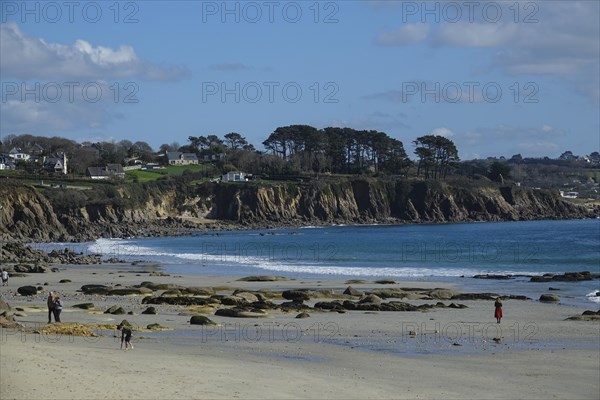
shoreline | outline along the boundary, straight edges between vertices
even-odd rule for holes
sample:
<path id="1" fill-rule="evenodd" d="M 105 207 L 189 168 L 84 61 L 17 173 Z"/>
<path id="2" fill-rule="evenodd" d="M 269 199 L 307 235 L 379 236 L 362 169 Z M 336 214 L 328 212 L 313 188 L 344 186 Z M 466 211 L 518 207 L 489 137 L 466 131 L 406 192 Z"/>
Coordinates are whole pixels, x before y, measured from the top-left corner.
<path id="1" fill-rule="evenodd" d="M 61 316 L 64 323 L 115 324 L 125 318 L 140 328 L 155 322 L 174 330 L 156 332 L 134 331 L 132 352 L 119 351 L 119 341 L 110 329 L 101 332 L 107 336 L 93 338 L 25 333 L 2 328 L 2 399 L 50 398 L 87 399 L 122 397 L 125 392 L 128 398 L 416 398 L 597 398 L 600 393 L 598 381 L 600 354 L 597 343 L 598 321 L 565 321 L 567 317 L 581 314 L 582 307 L 518 300 L 504 300 L 505 317 L 500 325 L 492 319 L 493 302 L 484 300 L 460 300 L 465 309 L 437 308 L 425 311 L 347 311 L 343 313 L 309 310 L 310 318 L 296 319 L 297 312 L 267 311 L 267 318 L 233 318 L 214 315 L 214 309 L 200 312 L 220 325 L 212 326 L 189 325 L 190 316 L 202 308 L 163 304 L 155 305 L 156 315 L 141 314 L 150 304 L 142 304 L 142 296 L 87 295 L 77 292 L 85 283 L 128 287 L 147 281 L 191 287 L 215 287 L 222 296 L 236 289 L 269 292 L 291 289 L 346 289 L 345 281 L 304 279 L 264 282 L 239 281 L 237 277 L 190 275 L 150 276 L 156 267 L 105 264 L 81 266 L 61 266 L 58 273 L 34 274 L 24 278 L 10 278 L 9 287 L 0 287 L 2 297 L 19 315 L 15 319 L 29 328 L 46 326 L 45 297 L 49 289 L 61 293 L 65 308 Z M 398 281 L 394 286 L 370 283 L 352 285 L 361 290 L 381 288 L 456 289 L 436 282 Z M 18 285 L 45 283 L 45 291 L 33 297 L 13 296 Z M 116 304 L 134 315 L 105 315 L 104 310 Z M 423 300 L 405 298 L 400 301 L 416 305 L 439 301 L 448 304 L 449 300 Z M 97 311 L 76 309 L 72 305 L 92 301 Z M 512 382 L 500 391 L 489 390 L 497 387 L 499 379 Z M 306 303 L 312 306 L 322 299 L 312 299 Z M 490 339 L 502 337 L 499 344 Z M 72 282 L 57 283 L 65 278 Z"/>
<path id="2" fill-rule="evenodd" d="M 71 237 L 71 241 L 59 241 L 43 240 L 33 242 L 11 237 L 5 238 L 3 242 L 13 242 L 28 245 L 33 243 L 42 244 L 57 243 L 74 244 L 92 242 L 101 239 L 132 239 L 192 236 L 196 233 L 203 233 L 249 231 L 290 229 L 314 229 L 334 227 L 358 227 L 381 226 L 431 225 L 468 224 L 492 223 L 536 222 L 549 221 L 576 221 L 600 219 L 600 216 L 584 216 L 586 217 L 560 218 L 536 218 L 520 220 L 479 220 L 475 219 L 455 221 L 414 221 L 390 218 L 379 221 L 326 221 L 316 220 L 306 221 L 300 220 L 285 222 L 252 222 L 244 224 L 230 220 L 206 220 L 202 223 L 193 221 L 194 217 L 167 217 L 150 221 L 140 226 L 136 223 L 123 223 L 126 227 L 135 226 L 138 231 L 148 231 L 152 234 L 146 234 L 114 237 L 102 235 L 92 235 L 81 237 Z M 163 226 L 164 221 L 174 220 L 176 226 Z"/>

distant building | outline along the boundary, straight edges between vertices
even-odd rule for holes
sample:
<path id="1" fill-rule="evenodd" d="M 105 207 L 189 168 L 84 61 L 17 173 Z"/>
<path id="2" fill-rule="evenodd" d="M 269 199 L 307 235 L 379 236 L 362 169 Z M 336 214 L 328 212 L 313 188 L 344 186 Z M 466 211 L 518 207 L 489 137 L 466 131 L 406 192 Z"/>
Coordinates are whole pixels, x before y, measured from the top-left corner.
<path id="1" fill-rule="evenodd" d="M 561 197 L 565 198 L 569 198 L 573 199 L 578 197 L 579 193 L 574 191 L 564 192 L 565 191 L 560 191 L 560 193 Z"/>
<path id="2" fill-rule="evenodd" d="M 166 152 L 166 163 L 169 165 L 191 165 L 198 164 L 198 159 L 195 153 L 168 152 Z"/>
<path id="3" fill-rule="evenodd" d="M 13 170 L 15 169 L 15 165 L 14 163 L 8 155 L 9 154 L 3 154 L 1 155 L 0 156 L 0 170 Z"/>
<path id="4" fill-rule="evenodd" d="M 13 147 L 10 151 L 8 156 L 14 160 L 22 160 L 26 161 L 29 160 L 30 156 L 29 154 L 24 152 L 19 148 Z"/>
<path id="5" fill-rule="evenodd" d="M 248 175 L 243 172 L 237 171 L 232 171 L 225 174 L 222 177 L 222 182 L 244 182 L 248 181 L 248 177 L 246 176 Z"/>
<path id="6" fill-rule="evenodd" d="M 88 167 L 86 171 L 86 176 L 93 180 L 123 179 L 125 177 L 125 173 L 123 167 L 119 164 L 108 164 L 104 167 Z"/>
<path id="7" fill-rule="evenodd" d="M 65 153 L 59 153 L 55 155 L 44 159 L 42 168 L 47 172 L 67 174 L 67 158 Z"/>
<path id="8" fill-rule="evenodd" d="M 40 144 L 36 143 L 31 147 L 30 152 L 31 154 L 36 155 L 40 155 L 44 153 L 45 151 L 45 150 Z"/>

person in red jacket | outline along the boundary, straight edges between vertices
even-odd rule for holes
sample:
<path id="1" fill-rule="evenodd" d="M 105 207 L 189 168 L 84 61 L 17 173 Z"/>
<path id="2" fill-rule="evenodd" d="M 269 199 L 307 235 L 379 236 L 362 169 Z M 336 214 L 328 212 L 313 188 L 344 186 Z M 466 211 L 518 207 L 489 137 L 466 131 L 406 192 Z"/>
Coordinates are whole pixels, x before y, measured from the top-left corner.
<path id="1" fill-rule="evenodd" d="M 500 301 L 500 297 L 498 297 L 495 302 L 495 309 L 494 316 L 497 320 L 497 323 L 500 323 L 503 316 L 502 308 L 502 304 Z"/>

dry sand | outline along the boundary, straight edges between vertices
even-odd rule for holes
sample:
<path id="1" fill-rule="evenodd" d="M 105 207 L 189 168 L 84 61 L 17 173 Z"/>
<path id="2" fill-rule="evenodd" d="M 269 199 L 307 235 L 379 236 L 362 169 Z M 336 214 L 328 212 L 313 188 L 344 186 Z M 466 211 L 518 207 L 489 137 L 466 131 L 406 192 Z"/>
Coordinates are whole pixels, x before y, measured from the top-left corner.
<path id="1" fill-rule="evenodd" d="M 48 282 L 46 289 L 60 291 L 64 301 L 63 321 L 99 324 L 117 323 L 124 317 L 138 327 L 158 323 L 174 330 L 157 333 L 134 332 L 134 350 L 123 352 L 113 330 L 98 330 L 103 336 L 96 338 L 46 335 L 3 329 L 0 344 L 0 399 L 110 399 L 315 398 L 361 399 L 365 398 L 476 399 L 600 399 L 600 323 L 592 321 L 564 321 L 569 316 L 581 314 L 583 309 L 534 301 L 504 301 L 504 319 L 499 326 L 493 319 L 493 303 L 486 301 L 460 301 L 467 309 L 437 309 L 427 312 L 378 312 L 350 311 L 344 314 L 310 311 L 311 318 L 295 319 L 296 313 L 269 312 L 270 318 L 237 319 L 207 315 L 221 326 L 214 327 L 189 326 L 189 315 L 179 315 L 187 307 L 157 305 L 158 315 L 142 315 L 141 297 L 90 296 L 75 292 L 84 284 L 132 285 L 147 281 L 195 286 L 227 286 L 260 289 L 347 287 L 343 281 L 240 282 L 230 277 L 185 276 L 151 277 L 144 273 L 136 273 L 140 266 L 99 266 L 61 267 L 61 272 L 10 279 L 10 287 L 2 287 L 0 293 L 10 305 L 24 310 L 16 320 L 29 328 L 43 327 L 46 321 L 45 292 L 30 299 L 14 295 L 18 286 Z M 437 287 L 439 283 L 412 283 L 390 285 L 356 284 L 354 288 L 385 287 Z M 115 316 L 101 312 L 117 303 L 135 315 Z M 89 301 L 95 304 L 97 312 L 74 309 L 72 305 Z M 431 303 L 436 301 L 413 300 L 413 304 Z M 73 283 L 59 284 L 60 279 L 71 279 Z M 493 337 L 503 337 L 500 343 L 493 342 Z"/>

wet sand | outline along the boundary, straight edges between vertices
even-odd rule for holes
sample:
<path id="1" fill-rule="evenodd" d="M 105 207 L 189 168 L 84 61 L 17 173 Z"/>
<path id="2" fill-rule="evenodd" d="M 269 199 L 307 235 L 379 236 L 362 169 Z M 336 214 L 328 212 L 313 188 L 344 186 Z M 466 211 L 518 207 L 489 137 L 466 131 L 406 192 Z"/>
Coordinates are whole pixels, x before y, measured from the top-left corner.
<path id="1" fill-rule="evenodd" d="M 22 315 L 14 318 L 28 329 L 43 328 L 47 323 L 46 292 L 30 297 L 15 296 L 17 286 L 49 283 L 44 289 L 60 292 L 65 306 L 61 321 L 91 324 L 115 324 L 125 319 L 142 328 L 154 322 L 173 330 L 158 332 L 133 331 L 134 350 L 122 351 L 116 330 L 97 328 L 98 338 L 38 334 L 3 328 L 0 346 L 0 399 L 98 399 L 127 398 L 131 399 L 292 398 L 358 398 L 485 399 L 509 398 L 538 399 L 596 399 L 600 397 L 600 323 L 596 321 L 564 321 L 567 317 L 582 314 L 583 308 L 532 301 L 504 300 L 504 320 L 498 325 L 493 318 L 493 301 L 441 301 L 465 304 L 467 309 L 433 309 L 427 312 L 379 312 L 349 311 L 345 313 L 309 311 L 310 318 L 296 319 L 297 312 L 268 311 L 269 318 L 231 318 L 204 314 L 220 325 L 206 326 L 189 325 L 190 314 L 185 306 L 156 305 L 157 315 L 140 314 L 147 307 L 140 296 L 112 296 L 84 295 L 76 291 L 84 284 L 98 284 L 130 286 L 146 281 L 192 286 L 282 290 L 296 288 L 347 288 L 344 281 L 299 280 L 272 282 L 242 282 L 230 277 L 186 276 L 150 276 L 139 266 L 96 265 L 92 266 L 61 266 L 61 272 L 11 278 L 9 287 L 0 288 L 3 299 Z M 352 284 L 358 290 L 380 287 L 439 287 L 440 283 L 400 282 L 394 285 Z M 102 312 L 113 305 L 119 305 L 134 315 L 110 315 Z M 94 302 L 95 311 L 75 309 L 73 304 Z M 413 304 L 434 303 L 438 300 L 401 300 Z M 71 279 L 71 283 L 57 283 L 62 279 Z"/>

